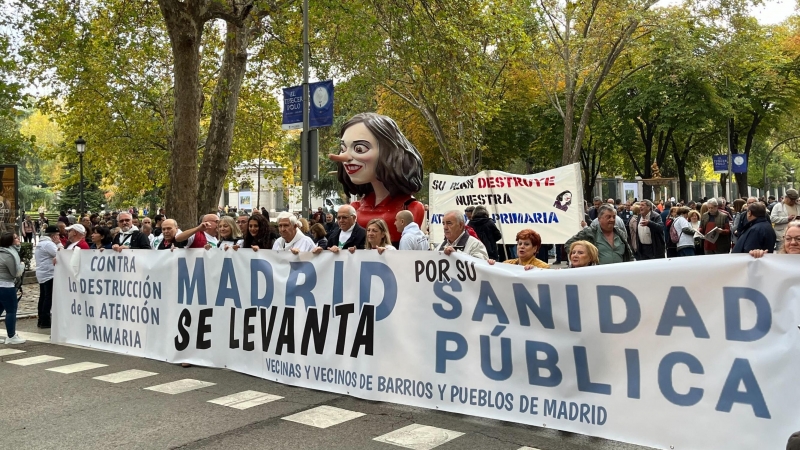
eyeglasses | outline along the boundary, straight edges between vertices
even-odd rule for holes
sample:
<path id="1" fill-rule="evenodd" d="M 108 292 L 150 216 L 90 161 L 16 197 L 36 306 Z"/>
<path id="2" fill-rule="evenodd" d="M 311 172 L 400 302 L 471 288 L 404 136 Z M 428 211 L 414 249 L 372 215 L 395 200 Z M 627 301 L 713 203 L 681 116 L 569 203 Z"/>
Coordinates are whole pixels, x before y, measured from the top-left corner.
<path id="1" fill-rule="evenodd" d="M 121 222 L 131 222 L 131 219 L 119 219 L 116 221 Z"/>
<path id="2" fill-rule="evenodd" d="M 353 216 L 347 215 L 339 215 L 337 218 L 337 220 L 348 219 Z"/>
<path id="3" fill-rule="evenodd" d="M 786 243 L 796 243 L 800 244 L 800 236 L 794 237 L 788 237 L 788 236 L 784 238 L 784 239 Z"/>

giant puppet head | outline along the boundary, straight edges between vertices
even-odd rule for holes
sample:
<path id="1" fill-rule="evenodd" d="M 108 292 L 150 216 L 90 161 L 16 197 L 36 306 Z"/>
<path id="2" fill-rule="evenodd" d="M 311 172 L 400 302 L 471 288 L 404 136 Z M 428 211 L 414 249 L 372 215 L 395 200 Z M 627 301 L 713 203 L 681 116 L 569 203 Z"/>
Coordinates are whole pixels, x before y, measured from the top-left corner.
<path id="1" fill-rule="evenodd" d="M 362 113 L 353 117 L 342 126 L 340 134 L 340 153 L 328 157 L 338 165 L 338 179 L 347 195 L 364 195 L 374 192 L 380 198 L 383 191 L 392 197 L 415 194 L 422 188 L 422 161 L 419 153 L 399 129 L 395 121 L 388 117 L 374 113 Z"/>

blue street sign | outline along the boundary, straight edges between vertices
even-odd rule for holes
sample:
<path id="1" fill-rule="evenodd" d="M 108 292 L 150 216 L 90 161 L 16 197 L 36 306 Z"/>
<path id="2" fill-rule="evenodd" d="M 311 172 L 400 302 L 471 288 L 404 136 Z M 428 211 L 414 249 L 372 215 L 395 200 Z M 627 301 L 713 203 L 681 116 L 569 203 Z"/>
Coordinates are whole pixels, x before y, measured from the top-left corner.
<path id="1" fill-rule="evenodd" d="M 329 126 L 333 126 L 333 114 L 334 88 L 332 80 L 328 80 L 309 84 L 310 105 L 309 112 L 309 126 L 311 129 Z M 282 130 L 302 129 L 303 115 L 303 92 L 302 85 L 283 89 L 284 97 L 284 105 L 282 123 Z"/>
<path id="2" fill-rule="evenodd" d="M 310 128 L 316 128 L 332 126 L 333 121 L 334 86 L 332 80 L 328 80 L 315 83 L 310 83 L 309 88 L 310 101 L 309 120 Z"/>
<path id="3" fill-rule="evenodd" d="M 732 154 L 732 173 L 747 173 L 747 163 L 748 159 L 746 154 Z M 717 173 L 727 173 L 728 169 L 728 155 L 714 155 L 712 157 L 714 172 Z"/>
<path id="4" fill-rule="evenodd" d="M 712 158 L 713 164 L 713 168 L 715 173 L 727 173 L 728 167 L 728 160 L 727 155 L 713 155 Z"/>
<path id="5" fill-rule="evenodd" d="M 746 173 L 748 164 L 747 154 L 732 154 L 732 173 Z"/>

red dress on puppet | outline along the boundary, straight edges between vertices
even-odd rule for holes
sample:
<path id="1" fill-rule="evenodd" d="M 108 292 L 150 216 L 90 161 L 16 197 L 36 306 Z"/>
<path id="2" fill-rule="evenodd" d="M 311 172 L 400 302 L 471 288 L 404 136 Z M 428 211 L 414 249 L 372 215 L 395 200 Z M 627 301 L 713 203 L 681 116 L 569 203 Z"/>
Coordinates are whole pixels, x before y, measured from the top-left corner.
<path id="1" fill-rule="evenodd" d="M 400 241 L 401 233 L 399 233 L 394 225 L 396 216 L 399 211 L 407 209 L 412 213 L 414 221 L 421 227 L 425 216 L 424 205 L 420 202 L 414 199 L 411 195 L 389 196 L 383 200 L 380 204 L 375 205 L 375 193 L 371 192 L 365 196 L 362 200 L 350 203 L 357 210 L 357 223 L 365 229 L 369 221 L 373 219 L 382 219 L 386 222 L 390 232 L 390 239 L 394 244 Z"/>

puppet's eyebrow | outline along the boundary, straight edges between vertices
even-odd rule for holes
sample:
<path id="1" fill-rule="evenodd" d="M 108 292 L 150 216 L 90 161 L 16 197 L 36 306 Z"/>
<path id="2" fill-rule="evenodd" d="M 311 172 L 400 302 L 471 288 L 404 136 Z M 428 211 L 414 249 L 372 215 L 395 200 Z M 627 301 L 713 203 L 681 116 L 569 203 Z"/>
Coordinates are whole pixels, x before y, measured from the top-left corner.
<path id="1" fill-rule="evenodd" d="M 369 141 L 365 140 L 357 140 L 352 142 L 352 145 L 364 145 L 369 148 L 373 147 L 372 146 L 372 145 Z M 344 140 L 340 140 L 340 144 L 346 146 L 346 144 Z"/>

